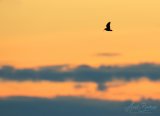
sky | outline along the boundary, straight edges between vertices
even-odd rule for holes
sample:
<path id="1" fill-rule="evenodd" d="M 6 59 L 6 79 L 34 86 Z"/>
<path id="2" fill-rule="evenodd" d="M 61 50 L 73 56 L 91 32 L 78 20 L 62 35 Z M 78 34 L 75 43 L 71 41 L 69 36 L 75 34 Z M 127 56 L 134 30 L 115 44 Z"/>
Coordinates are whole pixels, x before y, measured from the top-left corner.
<path id="1" fill-rule="evenodd" d="M 157 89 L 160 85 L 160 54 L 159 50 L 160 36 L 160 0 L 81 0 L 0 0 L 0 113 L 3 116 L 48 116 L 52 115 L 63 116 L 65 115 L 70 116 L 107 116 L 105 115 L 116 116 L 118 115 L 123 116 L 142 116 L 147 114 L 149 116 L 157 116 L 160 112 L 160 91 Z M 112 32 L 108 32 L 104 30 L 105 26 L 110 20 Z M 147 111 L 143 109 L 148 107 Z M 124 110 L 129 107 L 129 110 Z"/>
<path id="2" fill-rule="evenodd" d="M 116 0 L 108 1 L 110 0 L 75 0 L 77 1 L 69 0 L 65 1 L 61 0 L 1 0 L 0 3 L 0 41 L 0 52 L 1 56 L 0 61 L 0 65 L 13 65 L 20 68 L 27 67 L 35 67 L 49 65 L 69 64 L 75 66 L 82 64 L 86 64 L 94 66 L 98 66 L 103 64 L 108 65 L 114 65 L 135 64 L 143 62 L 153 62 L 158 63 L 160 62 L 159 45 L 160 16 L 158 15 L 160 11 L 159 8 L 160 3 L 159 0 L 148 1 L 138 0 L 131 1 L 123 0 L 118 1 Z M 111 21 L 113 32 L 106 32 L 103 30 L 108 21 Z M 100 57 L 98 54 L 104 54 L 102 53 L 116 54 L 120 55 L 110 57 L 106 55 Z"/>

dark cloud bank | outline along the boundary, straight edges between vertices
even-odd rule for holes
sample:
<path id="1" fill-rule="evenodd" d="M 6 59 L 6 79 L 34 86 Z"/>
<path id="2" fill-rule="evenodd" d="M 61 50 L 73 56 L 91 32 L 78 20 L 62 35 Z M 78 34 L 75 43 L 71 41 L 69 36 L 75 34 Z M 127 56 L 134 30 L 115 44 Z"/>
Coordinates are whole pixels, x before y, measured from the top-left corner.
<path id="1" fill-rule="evenodd" d="M 140 78 L 142 77 L 146 77 L 152 80 L 159 80 L 160 78 L 160 65 L 158 64 L 153 64 L 145 63 L 143 64 L 134 65 L 124 66 L 101 66 L 97 68 L 88 66 L 89 65 L 80 65 L 73 69 L 69 69 L 65 71 L 61 69 L 63 69 L 67 67 L 67 65 L 57 66 L 41 67 L 37 69 L 17 69 L 11 66 L 2 66 L 0 69 L 0 78 L 6 80 L 10 80 L 23 81 L 27 80 L 38 81 L 42 80 L 57 81 L 63 82 L 64 81 L 71 80 L 79 82 L 97 82 L 95 83 L 99 84 L 99 89 L 103 89 L 104 87 L 104 83 L 113 79 L 122 79 L 127 81 Z"/>
<path id="2" fill-rule="evenodd" d="M 143 103 L 141 102 L 147 103 L 147 106 L 154 106 L 157 108 L 149 112 L 138 112 L 126 111 L 126 109 L 133 103 L 130 101 L 122 102 L 94 100 L 75 97 L 59 97 L 55 99 L 27 98 L 29 97 L 12 97 L 10 98 L 0 99 L 0 116 L 159 116 L 160 112 L 160 101 L 146 100 L 142 100 L 139 104 Z M 141 64 L 137 65 L 132 65 L 123 67 L 115 66 L 112 67 L 108 66 L 101 66 L 97 68 L 91 67 L 86 65 L 82 65 L 70 70 L 65 71 L 61 70 L 66 67 L 66 65 L 62 66 L 43 67 L 38 69 L 17 69 L 13 67 L 9 66 L 2 66 L 0 69 L 0 78 L 6 80 L 10 80 L 23 81 L 28 80 L 37 81 L 41 80 L 58 81 L 62 82 L 68 80 L 72 80 L 80 82 L 95 82 L 99 84 L 101 89 L 104 82 L 114 79 L 123 79 L 127 81 L 140 78 L 144 76 L 150 79 L 155 81 L 160 79 L 160 65 L 154 64 Z M 140 111 L 143 109 L 138 109 Z"/>
<path id="3" fill-rule="evenodd" d="M 57 81 L 61 81 L 72 80 L 85 82 L 88 81 L 99 82 L 97 83 L 102 82 L 114 79 L 123 79 L 127 80 L 134 79 L 145 76 L 146 77 L 150 78 L 151 80 L 155 80 L 160 79 L 160 65 L 156 64 L 149 64 L 145 63 L 147 64 L 132 65 L 126 66 L 101 66 L 97 68 L 88 66 L 89 65 L 80 65 L 73 69 L 69 69 L 65 71 L 61 70 L 67 67 L 67 65 L 53 66 L 45 67 L 41 67 L 37 69 L 17 69 L 11 66 L 4 66 L 0 67 L 0 78 L 4 79 L 21 81 L 26 80 L 44 80 Z"/>
<path id="4" fill-rule="evenodd" d="M 16 98 L 11 98 L 0 100 L 0 115 L 3 116 L 159 116 L 160 110 L 160 101 L 154 101 L 150 100 L 146 101 L 142 101 L 136 104 L 146 103 L 146 107 L 147 106 L 157 107 L 153 110 L 152 108 L 150 112 L 144 112 L 146 111 L 140 112 L 131 112 L 130 110 L 126 110 L 132 103 L 129 101 L 124 102 L 104 101 L 92 100 L 79 98 L 67 97 L 63 98 L 65 97 L 50 100 L 48 99 L 31 98 L 19 97 L 14 97 Z M 138 109 L 138 111 L 142 111 L 142 109 Z"/>

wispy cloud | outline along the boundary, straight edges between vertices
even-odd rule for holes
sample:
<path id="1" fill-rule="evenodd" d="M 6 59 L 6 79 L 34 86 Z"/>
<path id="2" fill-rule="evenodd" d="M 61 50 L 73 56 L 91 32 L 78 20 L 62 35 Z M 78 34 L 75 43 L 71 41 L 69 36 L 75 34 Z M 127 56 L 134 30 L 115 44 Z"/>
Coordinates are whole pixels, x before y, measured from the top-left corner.
<path id="1" fill-rule="evenodd" d="M 121 56 L 123 54 L 117 53 L 100 53 L 96 54 L 96 56 L 103 57 L 110 57 Z"/>

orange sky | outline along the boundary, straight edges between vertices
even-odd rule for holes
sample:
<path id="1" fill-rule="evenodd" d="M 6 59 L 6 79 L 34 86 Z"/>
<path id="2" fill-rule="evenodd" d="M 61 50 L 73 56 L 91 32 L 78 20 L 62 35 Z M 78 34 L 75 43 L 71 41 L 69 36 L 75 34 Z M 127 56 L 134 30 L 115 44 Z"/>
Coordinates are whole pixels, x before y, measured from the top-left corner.
<path id="1" fill-rule="evenodd" d="M 81 83 L 68 81 L 69 82 L 55 82 L 43 81 L 39 82 L 25 81 L 21 82 L 11 81 L 5 81 L 1 80 L 0 83 L 0 98 L 4 98 L 14 96 L 36 97 L 41 98 L 53 98 L 61 96 L 68 96 L 81 97 L 90 99 L 105 100 L 124 101 L 129 100 L 134 101 L 138 101 L 142 99 L 147 99 L 160 100 L 160 90 L 156 89 L 160 87 L 160 82 L 158 81 L 152 81 L 148 79 L 144 78 L 138 80 L 134 81 L 127 82 L 118 80 L 111 81 L 106 83 L 107 87 L 107 89 L 103 91 L 101 91 L 97 89 L 98 85 L 96 83 L 88 82 Z"/>
<path id="2" fill-rule="evenodd" d="M 18 67 L 34 67 L 46 65 L 68 64 L 72 65 L 87 64 L 95 66 L 103 64 L 130 64 L 144 62 L 153 62 L 160 63 L 160 45 L 159 47 L 160 39 L 160 1 L 156 0 L 149 1 L 143 0 L 131 0 L 133 1 L 123 0 L 120 1 L 116 0 L 67 0 L 21 0 L 0 0 L 0 65 L 4 65 L 9 64 Z M 117 53 L 121 55 L 112 57 L 105 57 L 95 56 L 99 53 Z M 107 21 L 111 21 L 113 32 L 105 32 L 103 30 Z"/>

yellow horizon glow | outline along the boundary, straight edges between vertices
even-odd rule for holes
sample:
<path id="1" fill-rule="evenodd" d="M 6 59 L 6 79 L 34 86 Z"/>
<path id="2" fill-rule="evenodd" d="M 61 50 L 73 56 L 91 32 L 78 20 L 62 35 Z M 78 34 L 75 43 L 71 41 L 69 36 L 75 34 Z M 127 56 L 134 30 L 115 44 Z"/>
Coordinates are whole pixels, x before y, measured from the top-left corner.
<path id="1" fill-rule="evenodd" d="M 140 79 L 127 82 L 119 80 L 115 80 L 110 82 L 106 82 L 107 88 L 106 90 L 102 91 L 98 90 L 98 86 L 96 83 L 92 82 L 80 82 L 82 83 L 70 81 L 66 82 L 59 82 L 43 81 L 37 82 L 39 81 L 34 82 L 30 81 L 24 81 L 20 82 L 16 81 L 5 81 L 1 80 L 0 83 L 0 98 L 4 98 L 16 96 L 29 97 L 45 98 L 49 99 L 53 99 L 57 97 L 67 97 L 67 96 L 87 98 L 88 99 L 106 100 L 117 101 L 129 101 L 127 100 L 135 101 L 139 101 L 143 99 L 147 99 L 160 100 L 160 90 L 156 89 L 160 86 L 160 81 L 152 81 L 146 78 L 142 78 Z"/>

